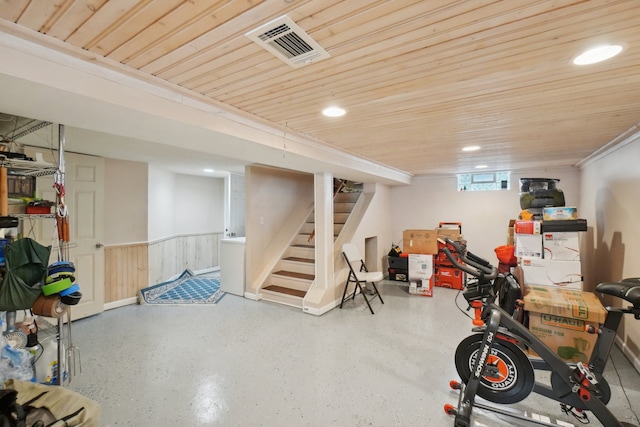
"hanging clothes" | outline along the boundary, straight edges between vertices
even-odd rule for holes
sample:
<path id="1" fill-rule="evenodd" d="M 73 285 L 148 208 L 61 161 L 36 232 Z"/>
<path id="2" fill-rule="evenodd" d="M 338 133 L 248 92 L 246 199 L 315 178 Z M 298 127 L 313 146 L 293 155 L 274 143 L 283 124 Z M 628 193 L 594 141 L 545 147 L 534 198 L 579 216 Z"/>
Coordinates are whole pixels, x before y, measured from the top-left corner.
<path id="1" fill-rule="evenodd" d="M 12 311 L 30 309 L 37 298 L 41 293 L 41 288 L 45 281 L 47 274 L 47 268 L 51 250 L 51 246 L 46 247 L 29 238 L 23 238 L 4 247 L 6 271 L 0 286 L 0 311 Z"/>

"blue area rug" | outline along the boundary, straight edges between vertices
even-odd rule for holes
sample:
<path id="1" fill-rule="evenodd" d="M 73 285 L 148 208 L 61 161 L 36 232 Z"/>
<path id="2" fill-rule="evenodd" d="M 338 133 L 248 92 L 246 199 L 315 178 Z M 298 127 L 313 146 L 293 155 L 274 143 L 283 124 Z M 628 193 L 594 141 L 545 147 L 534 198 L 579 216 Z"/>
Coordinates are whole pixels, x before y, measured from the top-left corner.
<path id="1" fill-rule="evenodd" d="M 225 294 L 220 288 L 220 281 L 218 277 L 214 277 L 210 274 L 200 275 L 195 275 L 189 270 L 185 270 L 179 277 L 174 280 L 162 283 L 140 290 L 140 303 L 153 304 L 216 304 Z"/>

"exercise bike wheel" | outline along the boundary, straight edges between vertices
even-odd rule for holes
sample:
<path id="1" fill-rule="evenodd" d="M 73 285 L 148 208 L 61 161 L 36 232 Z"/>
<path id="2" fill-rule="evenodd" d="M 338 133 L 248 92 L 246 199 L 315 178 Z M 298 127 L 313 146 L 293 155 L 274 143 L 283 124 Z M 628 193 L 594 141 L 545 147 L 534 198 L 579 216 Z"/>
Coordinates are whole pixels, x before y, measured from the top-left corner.
<path id="1" fill-rule="evenodd" d="M 526 398 L 532 392 L 535 382 L 535 376 L 533 366 L 524 352 L 514 344 L 497 338 L 494 342 L 490 353 L 487 358 L 487 365 L 480 379 L 477 395 L 489 401 L 501 404 L 509 404 L 518 402 Z M 458 373 L 464 383 L 468 383 L 483 340 L 483 334 L 474 334 L 464 339 L 458 346 L 455 353 L 455 364 Z"/>

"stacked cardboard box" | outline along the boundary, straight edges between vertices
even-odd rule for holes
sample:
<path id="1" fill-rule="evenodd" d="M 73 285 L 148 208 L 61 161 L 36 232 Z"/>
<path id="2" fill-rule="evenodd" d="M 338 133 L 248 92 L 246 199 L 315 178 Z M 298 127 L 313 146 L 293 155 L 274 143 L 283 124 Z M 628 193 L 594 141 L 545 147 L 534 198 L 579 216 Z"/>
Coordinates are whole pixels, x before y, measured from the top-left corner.
<path id="1" fill-rule="evenodd" d="M 548 188 L 541 189 L 534 195 L 538 198 L 527 198 L 521 181 L 521 215 L 528 220 L 514 220 L 510 222 L 518 265 L 514 273 L 524 287 L 524 307 L 528 314 L 530 331 L 565 360 L 576 362 L 587 362 L 592 351 L 597 335 L 585 332 L 585 325 L 597 326 L 604 321 L 605 311 L 595 294 L 582 291 L 582 280 L 580 254 L 580 232 L 586 231 L 586 220 L 578 218 L 578 213 L 575 207 L 558 206 L 564 204 L 564 197 L 550 180 L 532 178 L 530 184 L 540 185 L 549 184 Z M 522 205 L 523 200 L 538 203 L 534 210 Z M 551 202 L 555 206 L 550 207 L 546 202 Z"/>
<path id="2" fill-rule="evenodd" d="M 409 254 L 408 259 L 408 266 L 410 286 L 409 291 L 412 294 L 427 296 L 432 296 L 434 281 L 433 255 L 419 254 Z"/>
<path id="3" fill-rule="evenodd" d="M 562 221 L 566 227 L 552 224 L 548 227 L 548 224 L 558 221 L 553 219 L 545 221 L 531 220 L 527 221 L 517 220 L 513 221 L 515 253 L 523 270 L 525 284 L 532 285 L 558 286 L 578 290 L 582 289 L 582 281 L 580 255 L 580 238 L 579 231 L 571 231 L 576 229 L 571 220 Z M 547 231 L 548 228 L 556 231 Z"/>
<path id="4" fill-rule="evenodd" d="M 437 254 L 438 250 L 437 239 L 437 230 L 428 230 L 412 229 L 403 231 L 403 252 L 411 254 L 421 254 L 432 255 Z"/>
<path id="5" fill-rule="evenodd" d="M 413 294 L 427 296 L 432 296 L 432 292 L 434 280 L 433 271 L 433 256 L 438 252 L 437 239 L 437 235 L 436 230 L 411 229 L 403 231 L 403 243 L 402 247 L 403 255 L 406 255 L 406 281 L 410 282 L 409 292 Z"/>
<path id="6" fill-rule="evenodd" d="M 440 259 L 445 255 L 439 253 L 439 247 L 438 238 L 448 237 L 453 240 L 458 240 L 462 238 L 460 229 L 457 225 L 455 228 L 440 227 L 434 230 L 412 229 L 403 231 L 403 253 L 408 253 L 408 280 L 410 284 L 410 293 L 421 295 L 431 296 L 433 286 L 461 289 L 464 283 L 464 274 L 453 266 L 449 261 Z"/>
<path id="7" fill-rule="evenodd" d="M 576 362 L 588 362 L 595 345 L 597 334 L 586 333 L 586 326 L 590 325 L 596 328 L 605 321 L 606 311 L 594 293 L 544 286 L 531 286 L 524 298 L 525 307 L 529 313 L 529 329 L 533 334 L 565 360 Z"/>

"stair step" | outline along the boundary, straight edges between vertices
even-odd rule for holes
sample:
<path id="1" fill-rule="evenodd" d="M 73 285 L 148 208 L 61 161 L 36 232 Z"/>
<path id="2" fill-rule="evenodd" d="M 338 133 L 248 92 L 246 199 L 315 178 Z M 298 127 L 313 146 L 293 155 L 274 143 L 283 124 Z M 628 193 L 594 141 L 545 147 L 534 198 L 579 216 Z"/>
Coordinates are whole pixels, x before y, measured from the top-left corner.
<path id="1" fill-rule="evenodd" d="M 290 273 L 298 273 L 311 275 L 315 275 L 315 262 L 303 262 L 281 259 L 277 264 L 274 271 L 286 271 Z M 279 275 L 278 277 L 282 279 L 293 280 L 300 280 L 308 282 L 307 280 L 292 277 L 288 276 Z M 272 284 L 283 285 L 285 284 L 273 282 Z M 297 287 L 296 285 L 291 287 Z"/>
<path id="2" fill-rule="evenodd" d="M 356 202 L 362 193 L 360 192 L 351 192 L 347 193 L 343 192 L 339 192 L 334 198 L 334 203 L 336 202 L 340 203 L 341 202 Z"/>
<path id="3" fill-rule="evenodd" d="M 348 213 L 334 213 L 334 224 L 345 224 L 350 214 Z"/>
<path id="4" fill-rule="evenodd" d="M 334 213 L 350 213 L 355 205 L 355 203 L 352 203 L 348 202 L 346 203 L 334 203 Z"/>
<path id="5" fill-rule="evenodd" d="M 315 279 L 315 275 L 303 273 L 292 272 L 290 271 L 281 270 L 273 273 L 272 274 L 280 276 L 289 277 L 291 278 L 307 280 L 312 281 Z"/>
<path id="6" fill-rule="evenodd" d="M 315 227 L 315 223 L 306 222 L 301 228 L 299 232 L 301 234 L 305 234 L 309 235 L 314 229 Z"/>
<path id="7" fill-rule="evenodd" d="M 286 251 L 284 256 L 287 257 L 301 258 L 315 260 L 315 247 L 308 247 L 290 246 Z"/>
<path id="8" fill-rule="evenodd" d="M 304 258 L 300 257 L 291 256 L 283 258 L 283 260 L 298 262 L 305 263 L 314 264 L 316 260 L 312 259 Z"/>
<path id="9" fill-rule="evenodd" d="M 297 297 L 302 298 L 306 297 L 306 291 L 299 290 L 275 285 L 270 285 L 270 286 L 263 288 L 263 289 L 268 291 L 280 293 Z"/>
<path id="10" fill-rule="evenodd" d="M 353 209 L 357 202 L 334 202 L 333 209 L 334 215 L 339 214 L 349 214 Z M 305 222 L 308 223 L 314 222 L 315 218 L 315 209 L 310 215 Z"/>

